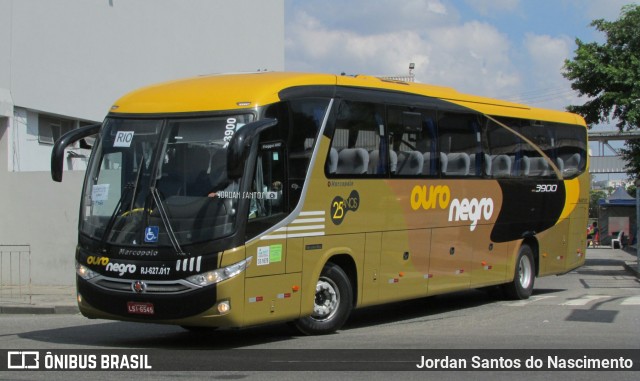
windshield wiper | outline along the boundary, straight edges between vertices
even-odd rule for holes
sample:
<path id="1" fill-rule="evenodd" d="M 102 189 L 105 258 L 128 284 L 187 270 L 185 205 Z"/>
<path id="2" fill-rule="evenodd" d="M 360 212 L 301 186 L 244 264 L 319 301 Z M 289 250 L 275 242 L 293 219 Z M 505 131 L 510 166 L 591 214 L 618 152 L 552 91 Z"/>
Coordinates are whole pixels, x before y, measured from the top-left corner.
<path id="1" fill-rule="evenodd" d="M 131 183 L 129 183 L 124 186 L 123 191 L 112 213 L 103 233 L 101 239 L 100 243 L 104 252 L 108 235 L 111 231 L 115 223 L 116 219 L 119 214 L 121 208 L 126 196 L 134 189 L 134 185 Z"/>
<path id="2" fill-rule="evenodd" d="M 129 210 L 131 212 L 134 208 L 135 201 L 138 188 L 138 185 L 141 177 L 144 161 L 144 156 L 142 156 L 138 168 L 138 173 L 137 173 L 135 182 L 133 186 L 133 194 L 130 205 Z"/>
<path id="3" fill-rule="evenodd" d="M 135 183 L 130 182 L 125 185 L 122 192 L 117 204 L 106 226 L 100 241 L 103 251 L 106 250 L 106 243 L 108 235 L 111 231 L 120 212 L 122 206 L 126 197 L 133 189 L 133 193 L 129 207 L 129 211 L 132 211 L 133 209 L 139 181 L 141 177 L 142 167 L 144 162 L 144 158 L 141 158 L 140 164 L 138 167 L 138 172 L 136 178 Z"/>
<path id="4" fill-rule="evenodd" d="M 158 190 L 154 185 L 151 189 L 151 193 L 154 201 L 158 209 L 161 219 L 166 230 L 170 241 L 177 255 L 182 256 L 187 255 L 183 251 L 179 243 L 171 225 L 170 221 Z"/>

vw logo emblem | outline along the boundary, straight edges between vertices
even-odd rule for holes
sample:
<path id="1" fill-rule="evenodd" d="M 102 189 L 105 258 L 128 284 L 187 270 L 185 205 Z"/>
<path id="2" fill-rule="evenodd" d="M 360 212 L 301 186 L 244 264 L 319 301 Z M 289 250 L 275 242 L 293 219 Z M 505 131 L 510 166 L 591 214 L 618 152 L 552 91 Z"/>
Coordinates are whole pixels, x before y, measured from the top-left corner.
<path id="1" fill-rule="evenodd" d="M 145 283 L 141 281 L 136 281 L 131 284 L 131 289 L 136 293 L 143 293 L 145 292 L 147 287 L 146 283 Z"/>

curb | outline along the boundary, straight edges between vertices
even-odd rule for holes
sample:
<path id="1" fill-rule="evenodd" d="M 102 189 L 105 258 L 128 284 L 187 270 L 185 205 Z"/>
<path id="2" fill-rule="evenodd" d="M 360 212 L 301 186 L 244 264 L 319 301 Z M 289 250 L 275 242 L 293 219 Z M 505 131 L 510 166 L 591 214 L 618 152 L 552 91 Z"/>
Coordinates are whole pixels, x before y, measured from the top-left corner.
<path id="1" fill-rule="evenodd" d="M 625 269 L 637 278 L 640 278 L 640 274 L 638 270 L 638 268 L 637 261 L 626 261 L 624 264 Z"/>
<path id="2" fill-rule="evenodd" d="M 80 313 L 77 306 L 52 306 L 48 307 L 32 306 L 4 306 L 0 308 L 0 314 L 33 314 L 37 315 L 54 314 L 61 314 L 68 315 Z"/>

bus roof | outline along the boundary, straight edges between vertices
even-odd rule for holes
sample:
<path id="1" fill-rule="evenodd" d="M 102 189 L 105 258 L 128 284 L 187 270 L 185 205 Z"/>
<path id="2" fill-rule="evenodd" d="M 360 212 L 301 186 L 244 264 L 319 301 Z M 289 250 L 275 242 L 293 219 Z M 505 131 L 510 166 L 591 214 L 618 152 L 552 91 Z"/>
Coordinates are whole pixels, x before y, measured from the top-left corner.
<path id="1" fill-rule="evenodd" d="M 411 82 L 394 81 L 366 75 L 348 76 L 339 76 L 331 74 L 318 74 L 283 72 L 263 72 L 257 73 L 207 75 L 151 85 L 134 91 L 117 100 L 110 110 L 115 114 L 158 114 L 203 112 L 217 110 L 247 109 L 280 101 L 279 93 L 288 88 L 304 86 L 339 86 L 376 89 L 414 94 L 438 98 L 470 108 L 486 114 L 585 125 L 584 121 L 580 116 L 566 112 L 545 109 L 533 108 L 525 105 L 461 93 L 451 88 Z"/>

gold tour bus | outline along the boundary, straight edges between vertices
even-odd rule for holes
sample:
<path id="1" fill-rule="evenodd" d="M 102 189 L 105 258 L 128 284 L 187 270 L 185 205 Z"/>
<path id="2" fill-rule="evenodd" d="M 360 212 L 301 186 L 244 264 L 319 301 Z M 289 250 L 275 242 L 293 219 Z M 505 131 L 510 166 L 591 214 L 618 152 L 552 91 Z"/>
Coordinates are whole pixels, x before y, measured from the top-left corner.
<path id="1" fill-rule="evenodd" d="M 103 123 L 70 131 L 57 142 L 52 153 L 52 178 L 61 182 L 65 146 L 96 134 L 82 192 L 76 260 L 78 309 L 87 317 L 178 325 L 195 330 L 205 327 L 243 327 L 272 322 L 292 322 L 305 335 L 336 332 L 355 308 L 458 291 L 499 285 L 508 298 L 525 299 L 531 295 L 535 277 L 565 273 L 582 265 L 585 259 L 589 177 L 587 169 L 587 133 L 584 120 L 576 115 L 459 93 L 449 88 L 386 80 L 374 77 L 276 72 L 205 76 L 149 86 L 123 96 L 112 107 Z"/>

